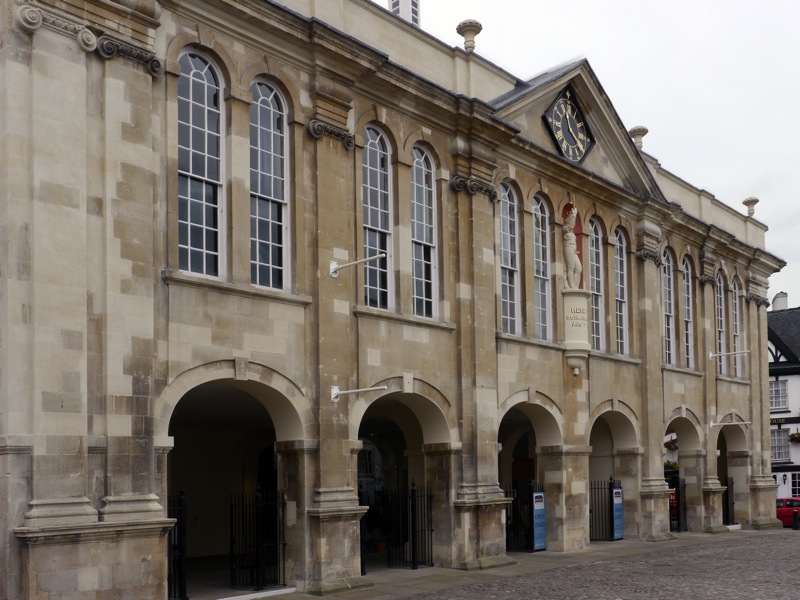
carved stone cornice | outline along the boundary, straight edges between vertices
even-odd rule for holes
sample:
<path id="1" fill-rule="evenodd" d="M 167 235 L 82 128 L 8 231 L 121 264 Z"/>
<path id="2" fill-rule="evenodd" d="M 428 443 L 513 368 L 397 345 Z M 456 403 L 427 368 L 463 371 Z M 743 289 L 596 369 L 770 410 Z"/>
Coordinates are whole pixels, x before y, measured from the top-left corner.
<path id="1" fill-rule="evenodd" d="M 74 36 L 79 47 L 86 53 L 96 51 L 103 59 L 110 59 L 117 56 L 145 65 L 152 76 L 158 77 L 164 74 L 164 66 L 161 60 L 156 57 L 154 53 L 106 35 L 97 36 L 100 32 L 96 32 L 77 20 L 55 12 L 31 1 L 18 6 L 15 13 L 15 22 L 20 29 L 32 35 L 43 26 L 54 31 L 67 35 Z"/>
<path id="2" fill-rule="evenodd" d="M 637 256 L 643 261 L 652 260 L 657 267 L 661 267 L 663 264 L 663 260 L 661 254 L 648 248 L 642 248 L 637 252 Z"/>
<path id="3" fill-rule="evenodd" d="M 308 130 L 312 138 L 319 139 L 326 135 L 342 141 L 346 149 L 350 150 L 355 147 L 355 140 L 354 135 L 347 130 L 325 122 L 318 119 L 312 119 L 308 125 Z"/>
<path id="4" fill-rule="evenodd" d="M 474 179 L 470 179 L 456 174 L 451 181 L 451 186 L 454 191 L 459 192 L 465 190 L 471 195 L 478 193 L 482 193 L 488 196 L 492 202 L 496 202 L 499 197 L 498 193 L 495 187 L 491 185 Z"/>
<path id="5" fill-rule="evenodd" d="M 97 47 L 97 37 L 84 24 L 46 9 L 39 5 L 30 2 L 18 6 L 15 12 L 15 22 L 19 28 L 31 35 L 43 26 L 60 33 L 75 37 L 78 44 L 85 52 L 91 52 Z"/>
<path id="6" fill-rule="evenodd" d="M 768 299 L 764 297 L 760 296 L 756 294 L 751 293 L 746 296 L 748 302 L 755 303 L 759 307 L 769 307 L 770 303 Z"/>
<path id="7" fill-rule="evenodd" d="M 109 36 L 101 36 L 97 41 L 97 53 L 104 59 L 109 60 L 117 56 L 145 65 L 152 76 L 159 77 L 163 75 L 165 70 L 163 62 L 157 58 L 155 54 Z"/>
<path id="8" fill-rule="evenodd" d="M 713 289 L 716 285 L 716 279 L 712 276 L 706 274 L 702 274 L 698 276 L 698 281 L 703 285 L 710 285 Z"/>

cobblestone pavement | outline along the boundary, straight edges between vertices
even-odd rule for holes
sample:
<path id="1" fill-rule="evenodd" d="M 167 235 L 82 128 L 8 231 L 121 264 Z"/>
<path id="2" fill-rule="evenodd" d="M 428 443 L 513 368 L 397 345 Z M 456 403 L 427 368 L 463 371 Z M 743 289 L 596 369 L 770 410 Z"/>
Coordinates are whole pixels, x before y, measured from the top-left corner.
<path id="1" fill-rule="evenodd" d="M 509 555 L 517 564 L 487 570 L 468 572 L 437 568 L 374 570 L 367 575 L 375 583 L 374 587 L 337 593 L 333 597 L 354 600 L 392 600 L 412 597 L 416 600 L 509 600 L 526 599 L 549 600 L 667 600 L 686 599 L 767 600 L 800 599 L 800 531 L 785 530 L 739 531 L 720 534 L 683 533 L 676 540 L 659 543 L 633 541 L 593 542 L 590 549 L 568 553 L 545 552 Z M 293 593 L 280 597 L 286 599 L 313 598 L 305 594 Z"/>
<path id="2" fill-rule="evenodd" d="M 800 598 L 800 562 L 797 555 L 800 548 L 800 532 L 787 532 L 787 535 L 754 536 L 730 535 L 728 540 L 688 547 L 678 547 L 639 555 L 610 558 L 584 564 L 567 566 L 534 574 L 482 583 L 414 597 L 429 600 L 478 600 L 526 598 L 583 600 L 686 599 L 795 599 Z"/>

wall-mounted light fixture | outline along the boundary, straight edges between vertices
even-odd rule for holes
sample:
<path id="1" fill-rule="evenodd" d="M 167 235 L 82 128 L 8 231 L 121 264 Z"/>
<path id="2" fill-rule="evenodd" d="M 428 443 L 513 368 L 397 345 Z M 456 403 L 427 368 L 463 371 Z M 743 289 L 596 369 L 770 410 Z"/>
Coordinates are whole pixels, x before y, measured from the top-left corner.
<path id="1" fill-rule="evenodd" d="M 722 353 L 717 353 L 709 352 L 708 359 L 712 360 L 717 357 L 722 356 L 726 356 L 743 354 L 751 352 L 748 350 L 743 350 L 741 351 L 730 352 Z"/>
<path id="2" fill-rule="evenodd" d="M 331 386 L 331 401 L 334 403 L 338 403 L 340 396 L 354 394 L 364 392 L 384 390 L 388 389 L 386 385 L 374 387 L 349 390 L 340 390 L 339 386 Z"/>
<path id="3" fill-rule="evenodd" d="M 339 270 L 352 266 L 364 263 L 370 261 L 386 257 L 386 253 L 380 253 L 375 255 L 365 258 L 340 265 L 337 261 L 330 261 L 329 265 L 331 277 L 338 278 L 338 274 Z"/>
<path id="4" fill-rule="evenodd" d="M 787 480 L 787 474 L 784 473 L 782 477 L 783 483 L 786 484 Z"/>

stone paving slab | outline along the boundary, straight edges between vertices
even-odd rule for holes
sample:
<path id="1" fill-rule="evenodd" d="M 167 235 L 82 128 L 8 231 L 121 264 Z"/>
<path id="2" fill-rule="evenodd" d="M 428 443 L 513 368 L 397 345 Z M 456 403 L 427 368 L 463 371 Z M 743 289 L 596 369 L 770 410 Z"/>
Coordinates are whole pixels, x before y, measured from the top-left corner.
<path id="1" fill-rule="evenodd" d="M 431 567 L 417 570 L 383 569 L 367 574 L 375 587 L 340 592 L 329 597 L 357 600 L 394 600 L 413 597 L 419 600 L 501 600 L 531 599 L 552 600 L 668 600 L 684 599 L 769 600 L 800 599 L 800 531 L 784 530 L 752 531 L 746 530 L 720 534 L 682 533 L 675 540 L 655 543 L 634 541 L 594 542 L 589 549 L 571 553 L 510 554 L 517 564 L 488 570 L 469 572 Z M 283 600 L 296 600 L 316 598 L 308 594 L 290 593 L 279 597 Z"/>

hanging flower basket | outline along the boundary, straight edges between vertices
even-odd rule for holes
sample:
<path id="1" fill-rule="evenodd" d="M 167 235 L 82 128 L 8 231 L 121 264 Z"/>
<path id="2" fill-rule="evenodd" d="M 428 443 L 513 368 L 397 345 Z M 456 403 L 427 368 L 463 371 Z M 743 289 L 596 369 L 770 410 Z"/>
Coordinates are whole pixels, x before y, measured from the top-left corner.
<path id="1" fill-rule="evenodd" d="M 664 461 L 664 469 L 666 470 L 677 471 L 679 468 L 679 463 L 676 461 L 675 461 L 668 460 Z"/>
<path id="2" fill-rule="evenodd" d="M 664 446 L 667 450 L 674 451 L 678 449 L 678 443 L 676 439 L 672 439 L 665 442 L 664 441 Z"/>
<path id="3" fill-rule="evenodd" d="M 788 435 L 789 442 L 800 443 L 800 432 L 793 432 Z"/>

